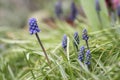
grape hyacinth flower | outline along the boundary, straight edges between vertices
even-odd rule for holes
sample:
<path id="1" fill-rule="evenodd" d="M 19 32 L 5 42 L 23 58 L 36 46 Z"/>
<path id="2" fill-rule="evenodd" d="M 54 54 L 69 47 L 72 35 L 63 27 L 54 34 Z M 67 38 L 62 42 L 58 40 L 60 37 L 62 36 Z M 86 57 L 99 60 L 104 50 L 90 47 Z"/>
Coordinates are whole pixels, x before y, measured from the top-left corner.
<path id="1" fill-rule="evenodd" d="M 62 40 L 62 46 L 65 51 L 66 51 L 67 45 L 67 35 L 65 33 Z"/>
<path id="2" fill-rule="evenodd" d="M 98 19 L 102 25 L 102 22 L 100 14 L 101 9 L 100 5 L 100 1 L 99 0 L 95 0 L 95 6 L 98 18 Z"/>
<path id="3" fill-rule="evenodd" d="M 38 28 L 37 21 L 35 18 L 30 18 L 28 24 L 29 22 L 29 31 L 31 35 L 34 34 L 35 34 L 38 41 L 43 51 L 47 61 L 48 61 L 48 63 L 51 69 L 51 67 L 50 62 L 46 52 L 39 37 L 37 33 L 40 32 L 40 29 Z"/>
<path id="4" fill-rule="evenodd" d="M 84 40 L 88 40 L 89 38 L 87 32 L 86 28 L 85 30 L 84 28 L 82 34 L 82 39 Z"/>
<path id="5" fill-rule="evenodd" d="M 97 12 L 99 12 L 101 10 L 99 2 L 99 0 L 95 0 L 95 7 Z"/>
<path id="6" fill-rule="evenodd" d="M 80 41 L 79 37 L 78 32 L 75 32 L 74 35 L 74 39 L 73 43 L 77 50 L 78 52 L 78 46 Z"/>
<path id="7" fill-rule="evenodd" d="M 116 6 L 118 7 L 116 9 L 118 17 L 120 18 L 120 4 Z"/>
<path id="8" fill-rule="evenodd" d="M 88 41 L 89 37 L 88 38 L 87 30 L 85 28 L 82 33 L 82 39 L 86 41 L 87 48 L 89 49 Z"/>
<path id="9" fill-rule="evenodd" d="M 86 53 L 86 55 L 85 63 L 88 67 L 90 65 L 90 61 L 91 57 L 90 50 L 87 50 Z"/>
<path id="10" fill-rule="evenodd" d="M 35 18 L 30 18 L 29 21 L 29 31 L 31 35 L 33 34 L 37 34 L 35 33 L 40 32 L 40 29 L 38 27 L 37 22 Z"/>
<path id="11" fill-rule="evenodd" d="M 86 47 L 82 46 L 79 51 L 78 59 L 82 62 L 83 62 L 84 58 L 85 48 Z"/>
<path id="12" fill-rule="evenodd" d="M 72 2 L 71 5 L 71 10 L 69 18 L 72 22 L 73 21 L 76 19 L 77 13 L 78 13 L 77 8 L 74 2 Z"/>
<path id="13" fill-rule="evenodd" d="M 60 0 L 58 0 L 55 5 L 55 12 L 57 17 L 60 18 L 61 18 L 62 12 L 63 14 L 62 5 L 62 1 Z"/>

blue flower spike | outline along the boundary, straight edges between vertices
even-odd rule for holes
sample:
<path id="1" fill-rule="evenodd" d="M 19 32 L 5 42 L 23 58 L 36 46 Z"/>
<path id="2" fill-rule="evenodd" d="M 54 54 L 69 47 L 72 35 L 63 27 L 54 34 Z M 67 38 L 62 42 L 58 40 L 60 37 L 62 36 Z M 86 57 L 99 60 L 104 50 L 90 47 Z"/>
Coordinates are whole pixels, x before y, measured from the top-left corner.
<path id="1" fill-rule="evenodd" d="M 76 18 L 78 11 L 76 6 L 74 2 L 72 2 L 71 5 L 71 10 L 69 18 L 71 21 L 74 21 Z"/>
<path id="2" fill-rule="evenodd" d="M 100 0 L 95 0 L 95 7 L 97 14 L 98 19 L 102 26 L 102 21 L 100 13 L 101 9 L 100 4 Z"/>
<path id="3" fill-rule="evenodd" d="M 117 9 L 116 9 L 118 17 L 120 18 L 120 4 L 118 4 L 117 7 Z"/>
<path id="4" fill-rule="evenodd" d="M 74 35 L 74 39 L 73 43 L 77 50 L 78 52 L 78 46 L 80 42 L 79 36 L 77 31 L 76 33 L 75 31 Z"/>
<path id="5" fill-rule="evenodd" d="M 35 34 L 40 46 L 41 46 L 41 47 L 43 51 L 49 66 L 51 69 L 51 66 L 48 56 L 44 47 L 40 39 L 38 34 L 36 33 L 40 32 L 40 29 L 38 28 L 37 21 L 35 18 L 30 18 L 28 22 L 29 22 L 29 31 L 31 35 L 34 34 Z"/>
<path id="6" fill-rule="evenodd" d="M 91 56 L 90 50 L 87 50 L 86 53 L 86 58 L 85 63 L 88 67 L 91 63 L 90 64 Z"/>
<path id="7" fill-rule="evenodd" d="M 85 30 L 84 28 L 82 34 L 82 39 L 84 40 L 88 40 L 89 38 L 87 32 L 86 28 Z"/>
<path id="8" fill-rule="evenodd" d="M 84 61 L 84 58 L 85 48 L 86 47 L 82 46 L 79 51 L 78 59 L 82 62 Z"/>
<path id="9" fill-rule="evenodd" d="M 95 7 L 97 12 L 101 11 L 100 4 L 99 0 L 95 0 Z"/>
<path id="10" fill-rule="evenodd" d="M 59 0 L 55 3 L 55 12 L 57 17 L 60 18 L 61 18 L 62 12 L 63 14 L 62 6 L 62 2 L 63 1 Z"/>
<path id="11" fill-rule="evenodd" d="M 67 45 L 67 35 L 65 33 L 62 40 L 62 46 L 65 51 L 66 51 Z"/>
<path id="12" fill-rule="evenodd" d="M 89 36 L 88 38 L 87 30 L 85 29 L 83 29 L 82 35 L 82 39 L 85 40 L 88 50 L 89 48 L 88 42 Z"/>
<path id="13" fill-rule="evenodd" d="M 38 28 L 37 21 L 35 18 L 30 18 L 29 21 L 29 31 L 31 35 L 36 33 L 40 32 L 40 29 Z"/>

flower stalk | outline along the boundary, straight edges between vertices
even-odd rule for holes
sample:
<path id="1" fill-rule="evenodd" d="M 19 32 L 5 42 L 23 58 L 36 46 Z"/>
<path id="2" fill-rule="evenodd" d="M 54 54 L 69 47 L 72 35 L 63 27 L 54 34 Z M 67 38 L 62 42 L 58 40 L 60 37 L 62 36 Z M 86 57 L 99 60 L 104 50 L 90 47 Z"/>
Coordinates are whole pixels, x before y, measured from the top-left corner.
<path id="1" fill-rule="evenodd" d="M 88 50 L 89 50 L 89 48 L 88 41 L 89 37 L 87 33 L 87 30 L 85 28 L 82 33 L 82 37 L 84 41 L 85 40 Z"/>
<path id="2" fill-rule="evenodd" d="M 37 39 L 39 43 L 39 44 L 41 47 L 43 51 L 47 61 L 51 69 L 51 65 L 48 57 L 44 47 L 43 46 L 43 45 L 37 33 L 35 33 Z"/>
<path id="3" fill-rule="evenodd" d="M 41 46 L 41 47 L 43 51 L 45 56 L 50 68 L 51 68 L 51 65 L 49 59 L 45 50 L 39 37 L 37 33 L 41 31 L 40 30 L 38 27 L 37 20 L 34 18 L 30 18 L 29 21 L 29 31 L 31 35 L 35 34 L 40 46 Z"/>

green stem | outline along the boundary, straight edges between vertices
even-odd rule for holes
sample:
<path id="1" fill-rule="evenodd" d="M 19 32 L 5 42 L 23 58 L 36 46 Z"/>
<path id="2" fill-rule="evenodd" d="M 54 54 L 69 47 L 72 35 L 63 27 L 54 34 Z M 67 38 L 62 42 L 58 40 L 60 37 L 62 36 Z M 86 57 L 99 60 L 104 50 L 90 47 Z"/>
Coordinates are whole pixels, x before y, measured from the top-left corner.
<path id="1" fill-rule="evenodd" d="M 51 65 L 49 59 L 45 50 L 39 37 L 37 33 L 35 34 L 40 45 L 43 51 L 45 56 L 50 68 L 51 68 Z"/>
<path id="2" fill-rule="evenodd" d="M 99 19 L 101 26 L 102 24 L 102 20 L 100 14 L 100 10 L 98 13 L 97 11 L 98 21 Z"/>
<path id="3" fill-rule="evenodd" d="M 89 51 L 89 49 L 88 40 L 84 40 L 86 41 L 86 44 Z"/>

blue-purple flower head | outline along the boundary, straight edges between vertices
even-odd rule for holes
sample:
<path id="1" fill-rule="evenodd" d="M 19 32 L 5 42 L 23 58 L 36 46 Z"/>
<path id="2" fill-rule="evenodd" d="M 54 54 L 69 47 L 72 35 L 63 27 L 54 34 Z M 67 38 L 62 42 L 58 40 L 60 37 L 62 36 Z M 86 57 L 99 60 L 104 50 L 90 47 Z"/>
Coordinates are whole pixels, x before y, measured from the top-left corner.
<path id="1" fill-rule="evenodd" d="M 78 59 L 82 62 L 83 62 L 84 58 L 85 48 L 86 47 L 82 46 L 79 51 Z"/>
<path id="2" fill-rule="evenodd" d="M 34 18 L 30 18 L 28 24 L 29 22 L 29 31 L 31 35 L 34 34 L 41 31 L 40 30 L 38 27 L 37 22 L 38 21 Z"/>
<path id="3" fill-rule="evenodd" d="M 73 21 L 76 19 L 77 13 L 78 13 L 77 8 L 74 2 L 72 2 L 71 5 L 71 10 L 70 14 L 69 19 Z"/>
<path id="4" fill-rule="evenodd" d="M 100 4 L 99 0 L 95 0 L 95 7 L 97 12 L 99 12 L 101 10 L 100 5 Z"/>
<path id="5" fill-rule="evenodd" d="M 85 63 L 86 65 L 90 65 L 91 54 L 89 49 L 88 51 L 87 49 L 86 54 L 86 58 Z"/>
<path id="6" fill-rule="evenodd" d="M 118 4 L 116 10 L 117 12 L 117 14 L 120 18 L 120 4 Z"/>
<path id="7" fill-rule="evenodd" d="M 58 0 L 55 5 L 55 12 L 58 18 L 59 16 L 59 19 L 62 13 L 63 13 L 62 6 L 62 1 L 60 0 Z"/>
<path id="8" fill-rule="evenodd" d="M 74 35 L 74 41 L 73 42 L 77 49 L 78 49 L 78 46 L 80 41 L 79 37 L 78 32 L 75 32 Z"/>
<path id="9" fill-rule="evenodd" d="M 65 33 L 62 40 L 62 46 L 65 51 L 67 47 L 67 35 Z"/>
<path id="10" fill-rule="evenodd" d="M 75 32 L 74 35 L 75 44 L 78 45 L 79 45 L 80 40 L 79 37 L 78 32 Z"/>
<path id="11" fill-rule="evenodd" d="M 82 33 L 82 39 L 84 40 L 88 40 L 89 38 L 87 32 L 87 30 L 85 28 Z"/>

